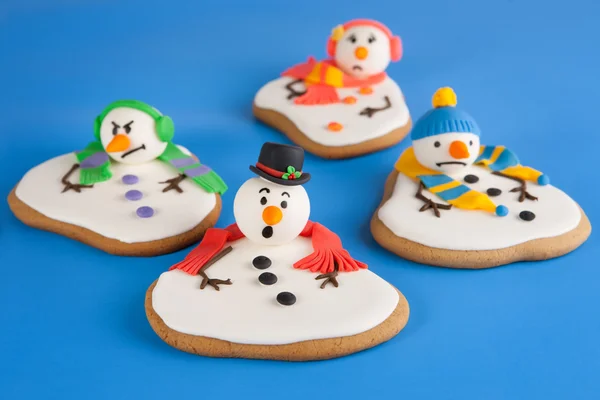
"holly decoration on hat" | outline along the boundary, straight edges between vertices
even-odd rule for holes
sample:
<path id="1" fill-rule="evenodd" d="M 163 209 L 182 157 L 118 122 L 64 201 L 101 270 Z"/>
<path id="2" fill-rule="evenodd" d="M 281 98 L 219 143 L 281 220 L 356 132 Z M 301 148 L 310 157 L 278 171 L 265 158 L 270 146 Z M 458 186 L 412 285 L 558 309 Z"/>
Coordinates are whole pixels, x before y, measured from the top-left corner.
<path id="1" fill-rule="evenodd" d="M 295 167 L 291 166 L 288 166 L 287 168 L 287 172 L 282 175 L 282 179 L 287 180 L 291 180 L 299 178 L 302 174 L 302 172 L 298 171 L 296 171 Z"/>

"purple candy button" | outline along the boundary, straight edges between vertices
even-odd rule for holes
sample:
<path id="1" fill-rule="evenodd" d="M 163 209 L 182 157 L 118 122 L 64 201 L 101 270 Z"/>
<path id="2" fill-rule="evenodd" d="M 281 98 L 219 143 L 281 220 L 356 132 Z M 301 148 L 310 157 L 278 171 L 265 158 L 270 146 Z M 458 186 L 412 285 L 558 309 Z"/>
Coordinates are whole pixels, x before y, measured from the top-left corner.
<path id="1" fill-rule="evenodd" d="M 135 184 L 139 182 L 139 178 L 135 175 L 125 175 L 122 177 L 122 181 L 124 184 L 131 185 Z"/>
<path id="2" fill-rule="evenodd" d="M 141 192 L 138 190 L 130 190 L 125 193 L 126 200 L 135 201 L 140 200 L 143 196 L 142 192 Z"/>
<path id="3" fill-rule="evenodd" d="M 154 211 L 151 207 L 147 206 L 141 206 L 143 207 L 139 207 L 136 211 L 136 214 L 141 218 L 148 218 L 153 216 L 154 215 Z"/>

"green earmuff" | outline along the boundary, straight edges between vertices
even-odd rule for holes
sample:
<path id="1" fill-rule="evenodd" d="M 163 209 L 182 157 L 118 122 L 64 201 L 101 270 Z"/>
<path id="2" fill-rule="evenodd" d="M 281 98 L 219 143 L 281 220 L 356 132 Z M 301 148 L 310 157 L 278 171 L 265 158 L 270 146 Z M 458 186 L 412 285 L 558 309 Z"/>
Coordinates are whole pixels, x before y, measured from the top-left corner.
<path id="1" fill-rule="evenodd" d="M 170 142 L 173 138 L 175 129 L 173 120 L 168 116 L 161 116 L 157 119 L 155 119 L 156 123 L 156 129 L 158 137 L 164 142 Z"/>
<path id="2" fill-rule="evenodd" d="M 102 122 L 108 113 L 114 109 L 122 107 L 126 107 L 136 109 L 146 113 L 154 119 L 156 124 L 156 133 L 160 140 L 164 142 L 170 142 L 173 138 L 175 129 L 173 120 L 168 116 L 163 115 L 150 105 L 140 101 L 134 100 L 118 100 L 108 105 L 101 114 L 96 117 L 94 124 L 94 134 L 96 139 L 100 141 L 100 130 Z"/>

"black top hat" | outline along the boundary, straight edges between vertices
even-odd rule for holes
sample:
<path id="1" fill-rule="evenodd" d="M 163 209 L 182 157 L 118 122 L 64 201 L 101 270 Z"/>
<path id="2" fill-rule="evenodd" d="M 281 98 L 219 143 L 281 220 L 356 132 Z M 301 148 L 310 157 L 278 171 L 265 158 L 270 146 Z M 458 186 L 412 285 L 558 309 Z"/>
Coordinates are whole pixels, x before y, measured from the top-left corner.
<path id="1" fill-rule="evenodd" d="M 262 146 L 258 161 L 255 165 L 249 166 L 250 170 L 265 179 L 274 183 L 291 186 L 296 185 L 301 185 L 307 182 L 311 177 L 309 173 L 304 173 L 302 170 L 304 159 L 304 150 L 297 146 L 266 142 Z"/>

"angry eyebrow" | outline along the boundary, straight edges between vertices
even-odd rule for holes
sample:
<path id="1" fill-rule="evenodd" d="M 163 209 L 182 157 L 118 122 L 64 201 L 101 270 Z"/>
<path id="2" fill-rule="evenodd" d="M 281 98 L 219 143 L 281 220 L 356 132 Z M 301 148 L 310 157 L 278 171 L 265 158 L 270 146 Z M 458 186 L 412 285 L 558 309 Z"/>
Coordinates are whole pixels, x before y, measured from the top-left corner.
<path id="1" fill-rule="evenodd" d="M 288 198 L 290 198 L 290 194 L 288 192 L 284 192 L 283 191 L 282 196 L 287 195 Z"/>
<path id="2" fill-rule="evenodd" d="M 267 188 L 263 188 L 259 190 L 259 194 L 260 193 L 264 191 L 267 193 L 270 193 L 270 190 Z"/>

